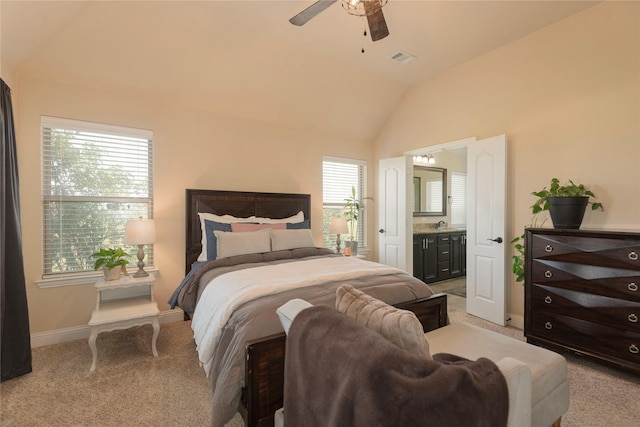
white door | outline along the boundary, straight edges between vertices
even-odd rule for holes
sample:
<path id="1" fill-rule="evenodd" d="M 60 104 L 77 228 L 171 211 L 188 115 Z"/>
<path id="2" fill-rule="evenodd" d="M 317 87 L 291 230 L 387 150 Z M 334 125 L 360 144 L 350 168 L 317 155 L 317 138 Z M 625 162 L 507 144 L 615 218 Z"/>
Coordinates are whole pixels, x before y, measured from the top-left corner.
<path id="1" fill-rule="evenodd" d="M 408 195 L 411 187 L 412 174 L 411 157 L 402 157 L 380 160 L 379 168 L 378 220 L 379 241 L 378 239 L 379 262 L 412 273 L 411 247 L 409 199 Z"/>
<path id="2" fill-rule="evenodd" d="M 467 232 L 467 296 L 466 301 L 468 313 L 504 326 L 507 318 L 506 309 L 506 299 L 507 295 L 505 285 L 506 267 L 506 226 L 505 222 L 506 212 L 506 135 L 501 135 L 467 144 L 467 201 L 468 205 Z"/>

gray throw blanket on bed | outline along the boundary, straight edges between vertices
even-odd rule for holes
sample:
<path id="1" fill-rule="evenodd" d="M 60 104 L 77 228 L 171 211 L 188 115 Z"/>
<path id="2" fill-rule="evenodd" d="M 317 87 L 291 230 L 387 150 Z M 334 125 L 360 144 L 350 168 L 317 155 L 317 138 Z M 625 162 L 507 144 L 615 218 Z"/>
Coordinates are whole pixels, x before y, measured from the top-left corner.
<path id="1" fill-rule="evenodd" d="M 446 354 L 435 354 L 433 360 L 426 360 L 400 349 L 373 330 L 360 325 L 339 311 L 327 306 L 314 306 L 299 313 L 294 320 L 287 339 L 285 366 L 284 409 L 285 426 L 448 426 L 476 426 L 497 427 L 506 425 L 508 414 L 508 392 L 504 377 L 493 362 L 483 358 L 473 361 Z"/>

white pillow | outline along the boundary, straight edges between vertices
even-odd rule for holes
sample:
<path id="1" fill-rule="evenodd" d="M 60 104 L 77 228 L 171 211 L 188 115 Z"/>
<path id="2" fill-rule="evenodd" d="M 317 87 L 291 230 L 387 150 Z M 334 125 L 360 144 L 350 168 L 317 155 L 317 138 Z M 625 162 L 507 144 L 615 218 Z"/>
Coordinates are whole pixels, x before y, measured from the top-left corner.
<path id="1" fill-rule="evenodd" d="M 271 248 L 270 237 L 270 229 L 264 229 L 253 232 L 226 232 L 217 230 L 213 231 L 217 239 L 217 259 L 237 255 L 270 252 Z"/>
<path id="2" fill-rule="evenodd" d="M 265 224 L 284 223 L 299 223 L 304 221 L 304 213 L 300 210 L 298 213 L 288 218 L 276 219 L 252 216 L 244 218 L 235 217 L 231 215 L 225 215 L 221 216 L 211 213 L 198 213 L 201 225 L 201 241 L 202 249 L 197 261 L 207 261 L 207 240 L 204 220 L 207 220 L 226 224 L 248 222 Z"/>
<path id="3" fill-rule="evenodd" d="M 268 218 L 260 217 L 254 217 L 254 222 L 265 224 L 284 223 L 299 223 L 305 220 L 304 215 L 302 211 L 299 211 L 297 214 L 287 218 L 277 219 Z"/>
<path id="4" fill-rule="evenodd" d="M 246 218 L 241 218 L 235 217 L 231 215 L 225 215 L 221 216 L 211 213 L 198 213 L 201 225 L 201 241 L 202 249 L 201 253 L 196 261 L 207 261 L 207 240 L 205 226 L 205 220 L 228 224 L 242 222 L 257 222 L 255 216 L 251 216 Z"/>
<path id="5" fill-rule="evenodd" d="M 297 229 L 277 230 L 271 229 L 271 247 L 272 251 L 291 249 L 306 247 L 316 247 L 310 229 Z"/>

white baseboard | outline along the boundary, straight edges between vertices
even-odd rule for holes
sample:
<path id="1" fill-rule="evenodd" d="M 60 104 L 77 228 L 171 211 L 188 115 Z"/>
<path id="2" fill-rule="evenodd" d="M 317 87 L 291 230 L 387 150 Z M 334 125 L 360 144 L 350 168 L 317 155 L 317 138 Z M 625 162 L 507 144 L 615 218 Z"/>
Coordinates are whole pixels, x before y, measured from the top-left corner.
<path id="1" fill-rule="evenodd" d="M 522 330 L 524 329 L 524 317 L 522 316 L 514 316 L 512 313 L 511 318 L 509 325 Z"/>
<path id="2" fill-rule="evenodd" d="M 77 327 L 66 328 L 43 332 L 35 333 L 31 334 L 31 347 L 33 348 L 83 339 L 88 339 L 90 334 L 90 326 L 79 326 Z M 160 324 L 181 321 L 184 319 L 184 312 L 180 309 L 174 309 L 161 312 L 159 316 L 159 320 Z"/>

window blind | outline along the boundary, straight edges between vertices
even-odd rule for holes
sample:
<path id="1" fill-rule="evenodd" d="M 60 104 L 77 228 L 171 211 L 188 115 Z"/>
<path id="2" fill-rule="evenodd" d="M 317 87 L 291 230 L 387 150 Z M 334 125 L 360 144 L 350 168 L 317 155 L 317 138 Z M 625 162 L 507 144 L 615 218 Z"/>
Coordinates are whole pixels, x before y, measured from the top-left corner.
<path id="1" fill-rule="evenodd" d="M 452 172 L 451 177 L 451 225 L 466 226 L 466 217 L 467 213 L 466 204 L 466 174 L 459 172 Z"/>
<path id="2" fill-rule="evenodd" d="M 132 255 L 130 263 L 135 266 L 137 248 L 133 245 L 125 247 L 123 243 L 126 221 L 135 218 L 152 218 L 153 206 L 153 135 L 152 131 L 42 116 L 41 121 L 42 155 L 43 272 L 45 277 L 93 270 L 93 260 L 90 255 L 101 247 L 109 248 L 122 247 Z M 152 246 L 145 249 L 146 265 L 153 265 Z"/>
<path id="3" fill-rule="evenodd" d="M 345 199 L 350 197 L 352 193 L 352 188 L 356 188 L 356 197 L 361 201 L 365 194 L 365 186 L 366 162 L 358 160 L 329 157 L 325 157 L 323 163 L 323 247 L 336 248 L 336 236 L 329 233 L 330 219 L 344 214 Z M 362 209 L 357 223 L 356 238 L 360 249 L 366 247 L 366 209 Z M 341 235 L 342 242 L 346 240 L 347 236 Z"/>

